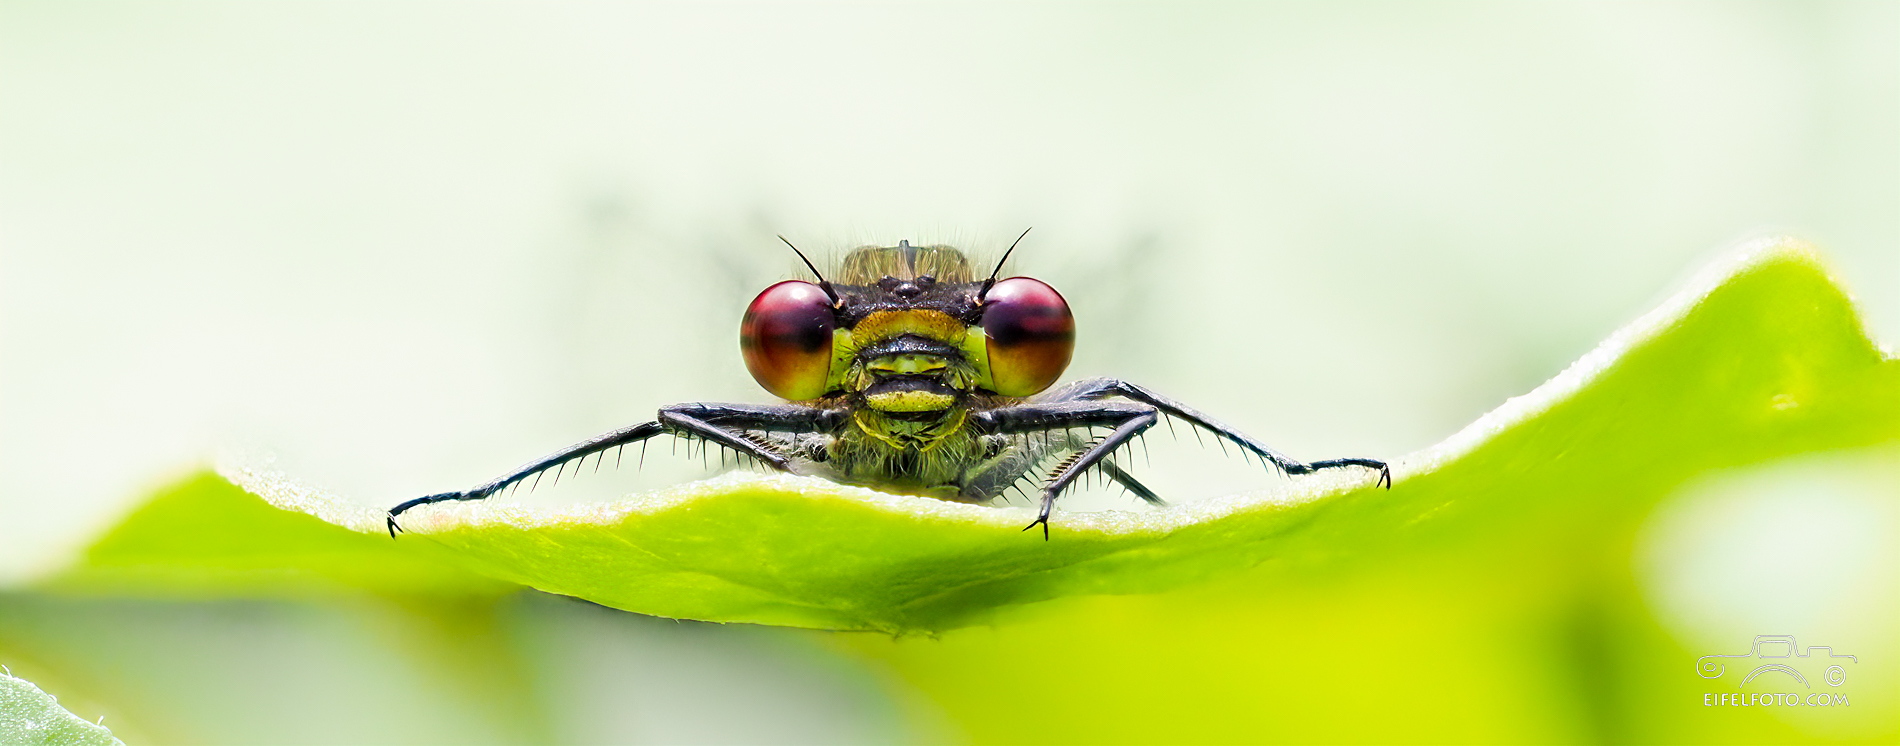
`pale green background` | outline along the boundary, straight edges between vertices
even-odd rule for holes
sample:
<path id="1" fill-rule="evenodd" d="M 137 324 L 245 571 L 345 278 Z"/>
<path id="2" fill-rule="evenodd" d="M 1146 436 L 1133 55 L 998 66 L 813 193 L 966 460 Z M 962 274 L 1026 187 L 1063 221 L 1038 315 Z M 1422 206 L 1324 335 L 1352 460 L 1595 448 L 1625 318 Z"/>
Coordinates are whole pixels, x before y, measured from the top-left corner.
<path id="1" fill-rule="evenodd" d="M 551 447 L 647 417 L 657 405 L 686 400 L 764 400 L 737 361 L 734 327 L 750 294 L 796 267 L 773 233 L 826 253 L 860 242 L 947 241 L 992 257 L 1022 226 L 1036 226 L 1015 265 L 1062 288 L 1081 317 L 1076 375 L 1120 374 L 1182 397 L 1300 457 L 1404 455 L 1549 377 L 1740 237 L 1789 230 L 1823 244 L 1883 340 L 1900 331 L 1900 11 L 1895 3 L 1341 3 L 1220 5 L 74 4 L 0 2 L 0 576 L 19 581 L 62 560 L 149 489 L 225 450 L 270 455 L 296 476 L 372 505 L 473 483 Z M 1752 531 L 1787 523 L 1772 510 L 1707 507 L 1697 495 L 1664 516 L 1656 587 L 1687 636 L 1712 624 L 1710 609 L 1763 607 L 1749 587 L 1709 599 L 1693 574 L 1734 560 Z M 754 658 L 720 646 L 760 644 L 801 665 L 848 666 L 758 630 L 711 629 L 674 637 L 636 637 L 687 658 L 630 655 L 626 668 L 663 682 L 699 669 L 752 681 Z M 863 712 L 893 708 L 862 670 L 825 691 L 836 711 L 806 732 L 878 741 Z M 674 462 L 536 499 L 588 500 L 698 473 Z M 1187 466 L 1156 464 L 1157 486 L 1182 497 L 1226 487 L 1186 448 Z M 1826 556 L 1835 569 L 1872 563 L 1895 537 L 1875 531 Z M 300 645 L 350 647 L 347 622 L 299 621 L 327 631 Z M 1809 557 L 1842 541 L 1818 528 L 1788 556 Z M 1693 511 L 1756 516 L 1723 534 Z M 593 672 L 637 701 L 642 678 Z M 1849 509 L 1834 520 L 1889 527 Z M 648 720 L 691 711 L 648 706 Z"/>

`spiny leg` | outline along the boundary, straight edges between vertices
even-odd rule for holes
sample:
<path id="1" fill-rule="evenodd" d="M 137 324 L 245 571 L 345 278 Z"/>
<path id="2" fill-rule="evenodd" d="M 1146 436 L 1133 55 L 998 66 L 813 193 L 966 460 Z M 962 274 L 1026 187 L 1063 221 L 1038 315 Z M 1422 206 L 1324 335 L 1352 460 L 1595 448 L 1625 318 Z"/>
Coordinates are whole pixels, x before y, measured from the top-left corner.
<path id="1" fill-rule="evenodd" d="M 1304 474 L 1324 469 L 1354 466 L 1374 469 L 1379 472 L 1377 482 L 1389 489 L 1392 483 L 1390 467 L 1384 461 L 1362 458 L 1336 458 L 1305 463 L 1280 453 L 1257 440 L 1194 409 L 1144 387 L 1114 378 L 1103 377 L 1084 380 L 1032 398 L 1031 403 L 1051 403 L 1101 400 L 1107 397 L 1121 397 L 1152 406 L 1164 414 L 1181 419 L 1197 427 L 1205 429 L 1244 448 L 1289 474 Z"/>
<path id="2" fill-rule="evenodd" d="M 660 414 L 660 422 L 670 430 L 695 437 L 754 458 L 780 471 L 790 470 L 790 460 L 783 455 L 769 450 L 760 444 L 735 432 L 684 413 L 663 410 Z M 702 444 L 701 455 L 702 461 L 706 460 L 705 446 Z"/>
<path id="3" fill-rule="evenodd" d="M 824 451 L 823 443 L 807 446 L 794 437 L 789 443 L 775 443 L 754 433 L 791 433 L 795 435 L 813 435 L 825 439 L 846 422 L 848 415 L 844 410 L 829 410 L 797 405 L 752 405 L 695 403 L 668 406 L 660 411 L 660 421 L 677 432 L 721 445 L 743 459 L 750 458 L 780 471 L 792 471 L 796 459 L 810 459 L 809 451 Z"/>
<path id="4" fill-rule="evenodd" d="M 1361 458 L 1338 458 L 1314 461 L 1307 463 L 1308 471 L 1315 471 L 1323 469 L 1355 466 L 1378 470 L 1378 478 L 1374 485 L 1382 484 L 1386 489 L 1390 489 L 1392 485 L 1392 477 L 1389 465 L 1380 460 Z"/>
<path id="5" fill-rule="evenodd" d="M 1112 432 L 1069 458 L 1052 473 L 1050 482 L 1043 488 L 1038 518 L 1023 530 L 1041 525 L 1046 540 L 1048 536 L 1048 521 L 1056 498 L 1081 474 L 1097 466 L 1106 456 L 1157 421 L 1156 409 L 1147 405 L 1092 401 L 1078 401 L 1047 404 L 1028 404 L 985 411 L 975 416 L 977 426 L 987 432 L 1003 434 L 1045 431 L 1078 427 L 1114 427 Z"/>
<path id="6" fill-rule="evenodd" d="M 387 527 L 392 538 L 403 529 L 395 522 L 398 515 L 419 506 L 441 502 L 484 499 L 510 486 L 516 485 L 531 476 L 537 476 L 549 469 L 563 466 L 570 461 L 612 448 L 646 440 L 662 433 L 666 429 L 658 422 L 647 422 L 604 434 L 561 450 L 516 469 L 496 479 L 470 490 L 436 494 L 405 501 L 390 509 L 386 517 Z"/>
<path id="7" fill-rule="evenodd" d="M 1041 431 L 1006 436 L 1010 443 L 981 464 L 964 475 L 962 482 L 963 498 L 979 503 L 999 496 L 1012 488 L 1022 493 L 1021 482 L 1025 481 L 1038 464 L 1061 452 L 1079 450 L 1093 443 L 1090 439 L 1078 438 L 1061 431 Z"/>
<path id="8" fill-rule="evenodd" d="M 827 432 L 840 422 L 841 415 L 834 411 L 796 406 L 705 404 L 674 405 L 661 409 L 658 420 L 611 432 L 551 454 L 471 490 L 430 495 L 401 503 L 388 512 L 387 525 L 392 537 L 402 529 L 395 520 L 398 515 L 418 506 L 440 502 L 483 499 L 532 477 L 538 479 L 548 469 L 563 468 L 567 463 L 614 448 L 645 441 L 662 433 L 708 441 L 750 457 L 779 470 L 789 470 L 792 464 L 787 457 L 746 436 L 746 431 Z"/>
<path id="9" fill-rule="evenodd" d="M 1166 502 L 1150 489 L 1123 470 L 1111 460 L 1103 459 L 1098 466 L 1104 474 L 1114 481 L 1120 484 L 1145 502 L 1157 506 L 1167 506 Z"/>

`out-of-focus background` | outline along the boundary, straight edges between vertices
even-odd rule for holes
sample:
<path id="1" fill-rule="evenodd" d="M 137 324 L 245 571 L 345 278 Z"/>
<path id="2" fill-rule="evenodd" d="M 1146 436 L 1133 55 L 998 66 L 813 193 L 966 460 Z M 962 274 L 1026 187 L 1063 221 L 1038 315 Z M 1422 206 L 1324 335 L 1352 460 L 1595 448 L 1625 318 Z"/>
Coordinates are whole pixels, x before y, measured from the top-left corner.
<path id="1" fill-rule="evenodd" d="M 537 454 L 689 400 L 766 400 L 739 363 L 735 331 L 746 300 L 799 266 L 773 234 L 830 257 L 861 243 L 944 242 L 992 261 L 1023 227 L 1035 228 L 1010 264 L 1063 290 L 1080 320 L 1075 376 L 1117 374 L 1175 395 L 1299 457 L 1399 456 L 1435 443 L 1497 404 L 1544 381 L 1743 237 L 1788 231 L 1821 244 L 1883 341 L 1900 334 L 1900 11 L 1895 3 L 596 4 L 66 3 L 0 1 L 0 579 L 18 583 L 58 566 L 151 489 L 229 451 L 369 505 L 470 485 Z M 877 668 L 795 633 L 605 616 L 549 599 L 519 613 L 552 650 L 538 659 L 591 729 L 570 741 L 884 741 L 917 738 L 931 707 Z M 1793 618 L 1718 578 L 1737 561 L 1780 572 L 1861 571 L 1848 586 L 1822 588 L 1804 612 L 1842 618 L 1894 601 L 1893 553 L 1892 471 L 1841 481 L 1813 530 L 1784 531 L 1802 480 L 1686 495 L 1659 513 L 1642 554 L 1653 602 L 1686 644 L 1719 644 Z M 128 682 L 193 662 L 202 694 L 151 711 L 254 711 L 258 723 L 309 717 L 314 740 L 352 740 L 372 725 L 393 740 L 477 738 L 401 722 L 455 722 L 452 703 L 395 708 L 405 686 L 388 676 L 366 689 L 347 661 L 370 623 L 336 610 L 239 606 L 143 608 L 152 624 L 100 630 L 133 652 L 100 652 Z M 205 659 L 259 658 L 354 710 L 354 725 L 329 722 Z M 706 473 L 683 459 L 650 458 L 647 472 L 594 476 L 537 500 L 591 500 Z M 1185 498 L 1240 486 L 1191 446 L 1156 465 L 1156 486 Z M 256 737 L 231 716 L 218 734 L 147 723 L 147 732 L 234 742 Z M 1129 510 L 1131 501 L 1103 493 L 1074 506 Z M 704 713 L 745 702 L 749 717 L 709 722 Z M 1735 551 L 1769 533 L 1780 556 Z"/>

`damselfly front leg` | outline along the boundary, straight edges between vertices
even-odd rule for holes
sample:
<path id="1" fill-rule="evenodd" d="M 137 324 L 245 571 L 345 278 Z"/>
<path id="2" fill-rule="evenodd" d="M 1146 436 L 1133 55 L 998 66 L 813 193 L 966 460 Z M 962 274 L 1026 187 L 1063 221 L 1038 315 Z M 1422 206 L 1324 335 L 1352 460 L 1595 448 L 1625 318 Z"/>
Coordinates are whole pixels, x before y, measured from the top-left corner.
<path id="1" fill-rule="evenodd" d="M 1019 483 L 1041 464 L 1059 455 L 1087 450 L 1095 442 L 1085 427 L 1081 435 L 1070 429 L 1062 429 L 1008 436 L 992 435 L 999 443 L 994 454 L 964 476 L 961 485 L 963 499 L 974 502 L 987 502 Z M 1121 468 L 1111 458 L 1104 458 L 1096 465 L 1100 473 L 1151 505 L 1162 506 L 1168 505 L 1159 495 Z"/>
<path id="2" fill-rule="evenodd" d="M 979 492 L 997 493 L 1048 457 L 1066 451 L 1072 455 L 1055 468 L 1042 490 L 1038 518 L 1025 529 L 1042 525 L 1046 538 L 1054 500 L 1079 476 L 1094 468 L 1154 505 L 1162 502 L 1157 495 L 1106 458 L 1152 425 L 1160 415 L 1175 417 L 1240 447 L 1289 474 L 1304 474 L 1324 469 L 1354 466 L 1378 470 L 1378 484 L 1390 487 L 1389 465 L 1375 459 L 1347 458 L 1302 462 L 1287 456 L 1241 432 L 1180 403 L 1138 385 L 1111 378 L 1095 378 L 1034 397 L 1022 404 L 979 413 L 973 423 L 987 432 L 1008 435 L 1043 433 L 1018 445 L 972 476 L 969 485 Z M 1088 429 L 1112 426 L 1112 432 L 1097 440 L 1078 441 L 1065 435 L 1072 428 Z"/>
<path id="3" fill-rule="evenodd" d="M 982 432 L 1007 435 L 1079 428 L 1086 430 L 1099 427 L 1114 428 L 1108 435 L 1079 450 L 1055 470 L 1042 492 L 1038 518 L 1024 529 L 1042 525 L 1046 540 L 1048 533 L 1048 520 L 1056 497 L 1070 485 L 1076 477 L 1095 467 L 1108 455 L 1157 421 L 1157 408 L 1145 404 L 1112 402 L 1062 402 L 1047 404 L 1027 404 L 984 411 L 975 415 L 973 424 Z"/>
<path id="4" fill-rule="evenodd" d="M 1391 477 L 1389 465 L 1382 461 L 1368 458 L 1341 458 L 1302 462 L 1280 453 L 1257 440 L 1198 411 L 1144 387 L 1114 378 L 1100 377 L 1078 382 L 1035 398 L 1039 401 L 1059 401 L 1100 400 L 1118 397 L 1140 402 L 1154 407 L 1162 413 L 1206 430 L 1252 453 L 1288 474 L 1304 474 L 1324 469 L 1352 466 L 1374 469 L 1379 472 L 1378 483 L 1390 489 Z"/>
<path id="5" fill-rule="evenodd" d="M 660 434 L 703 440 L 723 447 L 780 471 L 790 471 L 801 454 L 786 451 L 754 434 L 780 432 L 807 434 L 834 430 L 846 415 L 840 411 L 789 405 L 761 405 L 694 403 L 673 405 L 660 409 L 657 420 L 610 432 L 569 447 L 532 462 L 480 486 L 466 491 L 435 494 L 407 501 L 388 510 L 387 527 L 392 537 L 401 530 L 395 517 L 415 507 L 440 502 L 484 499 L 533 478 L 537 484 L 544 473 L 604 452 L 642 442 Z"/>

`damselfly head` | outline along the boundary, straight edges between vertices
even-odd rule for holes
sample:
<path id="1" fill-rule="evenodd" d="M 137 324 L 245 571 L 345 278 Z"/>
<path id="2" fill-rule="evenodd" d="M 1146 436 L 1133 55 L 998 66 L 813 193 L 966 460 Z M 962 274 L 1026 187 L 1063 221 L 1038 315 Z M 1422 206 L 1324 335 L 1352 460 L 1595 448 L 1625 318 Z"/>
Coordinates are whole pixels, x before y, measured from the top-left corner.
<path id="1" fill-rule="evenodd" d="M 1065 300 L 1049 285 L 1028 277 L 977 280 L 964 253 L 946 245 L 915 246 L 904 240 L 895 246 L 864 246 L 850 251 L 832 278 L 819 274 L 817 284 L 793 279 L 770 286 L 750 304 L 741 325 L 741 348 L 749 371 L 766 390 L 789 400 L 811 400 L 844 394 L 878 412 L 922 416 L 948 410 L 972 392 L 1022 398 L 1048 388 L 1068 365 L 1073 347 L 1074 321 Z"/>

